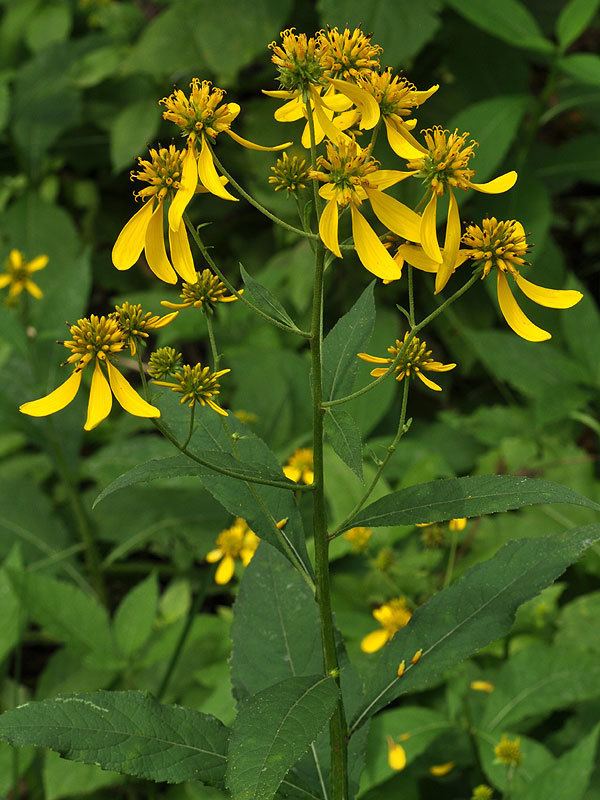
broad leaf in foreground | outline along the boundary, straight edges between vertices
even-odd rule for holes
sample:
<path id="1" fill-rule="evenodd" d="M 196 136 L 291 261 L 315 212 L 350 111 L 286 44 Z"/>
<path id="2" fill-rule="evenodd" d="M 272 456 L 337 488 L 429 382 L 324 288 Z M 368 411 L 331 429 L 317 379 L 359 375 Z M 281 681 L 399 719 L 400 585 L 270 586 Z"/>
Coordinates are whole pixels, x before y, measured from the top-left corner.
<path id="1" fill-rule="evenodd" d="M 26 704 L 0 716 L 0 738 L 16 746 L 32 745 L 49 748 L 60 753 L 63 757 L 89 764 L 97 764 L 104 769 L 150 780 L 177 783 L 189 780 L 198 780 L 213 786 L 222 786 L 225 770 L 228 729 L 213 716 L 177 706 L 162 705 L 145 693 L 134 691 L 99 691 L 72 695 Z"/>
<path id="2" fill-rule="evenodd" d="M 233 729 L 228 754 L 228 766 L 226 782 L 234 800 L 272 800 L 287 773 L 315 741 L 333 713 L 340 692 L 333 678 L 317 675 L 287 679 L 256 694 L 241 704 Z"/>
<path id="3" fill-rule="evenodd" d="M 409 487 L 392 493 L 372 503 L 364 509 L 347 525 L 345 529 L 357 526 L 375 527 L 437 522 L 462 517 L 472 517 L 518 509 L 533 505 L 556 503 L 573 504 L 600 511 L 600 505 L 568 488 L 550 481 L 517 476 L 489 475 L 438 480 Z"/>
<path id="4" fill-rule="evenodd" d="M 356 729 L 378 710 L 403 694 L 421 690 L 441 679 L 446 670 L 491 642 L 508 633 L 518 607 L 552 582 L 591 545 L 600 538 L 600 525 L 594 524 L 547 537 L 509 542 L 491 559 L 474 567 L 455 583 L 435 596 L 416 611 L 408 625 L 397 633 L 375 661 L 372 673 L 366 681 L 367 693 L 362 709 L 356 714 L 351 728 Z M 397 677 L 398 666 L 404 660 L 408 666 L 403 676 Z M 415 665 L 411 664 L 412 656 L 421 649 L 422 655 Z"/>

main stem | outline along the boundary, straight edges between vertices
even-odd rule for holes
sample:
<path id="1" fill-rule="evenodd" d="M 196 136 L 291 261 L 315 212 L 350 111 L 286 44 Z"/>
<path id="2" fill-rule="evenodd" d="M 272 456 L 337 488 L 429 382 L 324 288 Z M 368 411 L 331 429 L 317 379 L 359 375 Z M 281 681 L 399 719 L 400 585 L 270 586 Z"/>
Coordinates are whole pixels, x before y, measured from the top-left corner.
<path id="1" fill-rule="evenodd" d="M 316 248 L 310 337 L 313 416 L 313 448 L 314 492 L 313 530 L 315 550 L 316 596 L 320 619 L 322 646 L 325 671 L 340 683 L 335 631 L 332 610 L 329 569 L 329 546 L 325 505 L 323 443 L 324 439 L 324 418 L 322 382 L 322 327 L 323 305 L 323 280 L 325 261 L 325 247 L 319 239 Z M 343 701 L 341 695 L 329 724 L 331 748 L 331 800 L 348 800 L 347 763 L 347 729 Z M 311 142 L 311 165 L 316 169 L 316 153 L 313 116 L 309 101 L 306 105 Z M 315 182 L 313 182 L 315 198 L 315 208 L 318 214 L 320 204 Z"/>

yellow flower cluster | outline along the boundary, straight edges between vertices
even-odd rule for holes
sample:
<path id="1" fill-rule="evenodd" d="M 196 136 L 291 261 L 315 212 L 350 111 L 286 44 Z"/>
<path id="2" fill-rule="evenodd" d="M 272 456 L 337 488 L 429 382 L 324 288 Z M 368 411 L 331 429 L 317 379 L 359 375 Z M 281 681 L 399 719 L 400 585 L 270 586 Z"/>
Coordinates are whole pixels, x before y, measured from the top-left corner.
<path id="1" fill-rule="evenodd" d="M 12 249 L 9 254 L 5 264 L 5 270 L 0 275 L 0 289 L 8 288 L 8 302 L 12 303 L 25 291 L 35 299 L 39 299 L 43 296 L 43 292 L 36 283 L 32 280 L 31 275 L 45 268 L 49 260 L 47 255 L 40 255 L 29 262 L 25 261 L 23 253 L 16 249 Z"/>

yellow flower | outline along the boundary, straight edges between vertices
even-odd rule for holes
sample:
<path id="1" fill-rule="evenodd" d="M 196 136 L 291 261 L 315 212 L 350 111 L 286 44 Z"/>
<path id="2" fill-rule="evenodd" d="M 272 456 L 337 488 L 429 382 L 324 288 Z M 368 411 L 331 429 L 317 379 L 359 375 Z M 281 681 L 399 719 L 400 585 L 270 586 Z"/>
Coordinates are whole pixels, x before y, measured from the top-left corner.
<path id="1" fill-rule="evenodd" d="M 245 520 L 238 517 L 231 526 L 220 532 L 216 540 L 216 547 L 207 554 L 206 561 L 210 563 L 220 562 L 215 574 L 215 582 L 220 585 L 225 585 L 233 578 L 236 558 L 240 560 L 244 566 L 248 565 L 253 557 L 261 540 L 249 527 Z"/>
<path id="2" fill-rule="evenodd" d="M 318 42 L 321 48 L 321 61 L 325 75 L 331 78 L 355 81 L 365 74 L 379 68 L 380 64 L 379 59 L 382 49 L 380 45 L 374 45 L 371 41 L 371 36 L 364 33 L 357 27 L 352 32 L 346 27 L 341 33 L 336 26 L 319 32 L 318 37 Z"/>
<path id="3" fill-rule="evenodd" d="M 388 766 L 395 771 L 402 771 L 406 766 L 407 761 L 406 752 L 402 745 L 396 743 L 392 737 L 388 735 L 387 739 L 388 755 Z"/>
<path id="4" fill-rule="evenodd" d="M 448 525 L 450 532 L 461 532 L 466 529 L 467 523 L 467 517 L 461 518 L 454 518 L 449 521 Z"/>
<path id="5" fill-rule="evenodd" d="M 360 553 L 367 549 L 369 543 L 372 537 L 373 533 L 372 529 L 367 527 L 355 527 L 350 529 L 343 534 L 344 539 L 350 542 L 352 546 L 352 551 Z"/>
<path id="6" fill-rule="evenodd" d="M 228 412 L 221 408 L 215 401 L 220 392 L 219 378 L 230 372 L 230 368 L 214 372 L 207 366 L 198 363 L 192 366 L 186 363 L 176 372 L 172 376 L 172 380 L 152 380 L 155 384 L 169 388 L 173 391 L 182 395 L 179 403 L 186 404 L 191 408 L 197 403 L 202 406 L 207 405 L 217 413 L 223 416 L 228 416 Z"/>
<path id="7" fill-rule="evenodd" d="M 35 417 L 47 416 L 61 410 L 73 401 L 79 389 L 84 369 L 93 362 L 93 372 L 86 421 L 84 427 L 86 431 L 93 429 L 110 414 L 113 395 L 125 411 L 137 417 L 157 418 L 161 415 L 159 409 L 146 402 L 133 388 L 112 362 L 113 358 L 124 349 L 127 343 L 127 338 L 114 317 L 92 316 L 81 319 L 69 328 L 72 339 L 62 343 L 71 353 L 66 362 L 75 365 L 74 371 L 66 381 L 45 397 L 20 405 L 20 412 Z"/>
<path id="8" fill-rule="evenodd" d="M 494 748 L 494 753 L 496 757 L 496 763 L 499 763 L 515 767 L 519 766 L 522 760 L 520 744 L 520 738 L 511 739 L 503 734 L 499 742 Z"/>
<path id="9" fill-rule="evenodd" d="M 21 295 L 24 290 L 34 298 L 39 299 L 43 296 L 43 292 L 31 278 L 32 274 L 45 268 L 49 260 L 47 255 L 39 255 L 29 262 L 24 261 L 23 253 L 16 249 L 11 249 L 5 264 L 5 272 L 0 275 L 0 290 L 9 286 L 8 302 Z"/>
<path id="10" fill-rule="evenodd" d="M 194 195 L 199 181 L 209 192 L 225 200 L 238 201 L 224 188 L 223 180 L 216 171 L 211 147 L 219 134 L 225 133 L 245 148 L 262 151 L 278 151 L 290 146 L 291 142 L 272 147 L 262 146 L 246 140 L 230 128 L 241 109 L 237 103 L 224 103 L 225 90 L 212 86 L 210 81 L 192 78 L 189 97 L 180 88 L 160 101 L 165 108 L 163 117 L 179 126 L 183 136 L 187 137 L 187 149 L 184 156 L 181 181 L 168 213 L 169 229 L 176 232 L 180 229 L 183 213 Z"/>
<path id="11" fill-rule="evenodd" d="M 451 772 L 455 766 L 455 762 L 451 761 L 445 763 L 431 766 L 429 769 L 430 774 L 435 777 L 441 777 L 445 776 Z"/>
<path id="12" fill-rule="evenodd" d="M 307 485 L 312 484 L 314 479 L 313 464 L 313 452 L 311 448 L 298 448 L 292 455 L 283 469 L 285 476 L 290 480 L 296 482 L 301 482 Z"/>
<path id="13" fill-rule="evenodd" d="M 242 409 L 240 409 L 233 412 L 235 417 L 244 424 L 250 425 L 256 423 L 258 420 L 258 416 L 256 413 Z"/>
<path id="14" fill-rule="evenodd" d="M 383 190 L 409 177 L 411 173 L 394 170 L 380 170 L 378 164 L 366 150 L 361 150 L 355 142 L 349 141 L 335 145 L 327 142 L 326 157 L 320 156 L 317 163 L 318 169 L 311 175 L 324 184 L 319 190 L 319 194 L 327 201 L 319 220 L 319 234 L 325 245 L 338 257 L 342 257 L 338 236 L 339 207 L 350 206 L 353 238 L 358 257 L 367 270 L 386 281 L 400 279 L 401 269 L 359 210 L 363 200 L 368 200 L 376 216 L 389 230 L 411 241 L 419 242 L 420 216 L 395 199 L 385 194 Z"/>
<path id="15" fill-rule="evenodd" d="M 170 301 L 161 301 L 161 305 L 170 309 L 184 309 L 192 307 L 201 309 L 208 312 L 212 312 L 217 303 L 229 303 L 237 301 L 237 296 L 228 294 L 228 290 L 219 278 L 207 268 L 200 272 L 195 273 L 196 279 L 193 283 L 184 282 L 180 293 L 181 303 L 174 303 Z"/>
<path id="16" fill-rule="evenodd" d="M 472 793 L 471 800 L 493 800 L 493 789 L 487 785 L 481 784 L 474 788 Z"/>
<path id="17" fill-rule="evenodd" d="M 398 597 L 391 600 L 374 610 L 372 614 L 375 619 L 382 627 L 368 634 L 362 639 L 360 647 L 362 651 L 369 654 L 377 651 L 393 638 L 397 631 L 407 625 L 413 615 L 407 606 L 406 599 L 402 597 Z"/>
<path id="18" fill-rule="evenodd" d="M 424 375 L 424 371 L 441 372 L 446 372 L 456 368 L 456 363 L 444 364 L 431 358 L 432 351 L 427 349 L 427 343 L 414 336 L 395 370 L 397 381 L 402 381 L 406 376 L 410 377 L 413 373 L 429 388 L 435 391 L 443 391 L 439 385 Z M 384 365 L 373 369 L 370 374 L 374 377 L 379 377 L 383 375 L 394 361 L 409 336 L 407 331 L 402 342 L 397 339 L 394 345 L 387 348 L 390 354 L 388 358 L 373 356 L 366 353 L 359 353 L 358 357 L 367 362 Z"/>
<path id="19" fill-rule="evenodd" d="M 517 173 L 512 171 L 483 184 L 472 182 L 475 172 L 468 167 L 477 143 L 473 140 L 467 141 L 468 133 L 449 132 L 438 126 L 424 131 L 426 152 L 408 162 L 407 167 L 424 182 L 430 198 L 421 218 L 420 240 L 424 253 L 440 265 L 436 285 L 436 292 L 443 288 L 454 268 L 460 246 L 461 230 L 458 206 L 454 193 L 455 188 L 463 190 L 473 189 L 488 194 L 502 193 L 511 189 L 517 179 Z M 443 255 L 438 242 L 436 229 L 437 199 L 448 192 L 449 200 Z"/>
<path id="20" fill-rule="evenodd" d="M 558 290 L 541 287 L 522 277 L 519 270 L 526 262 L 525 258 L 528 248 L 525 232 L 521 223 L 514 220 L 500 221 L 493 217 L 484 219 L 481 226 L 469 225 L 462 240 L 468 249 L 469 258 L 483 262 L 483 277 L 486 277 L 494 267 L 497 273 L 497 293 L 500 309 L 506 321 L 513 331 L 526 340 L 536 342 L 544 341 L 552 338 L 550 333 L 532 323 L 520 308 L 512 293 L 507 276 L 510 275 L 520 290 L 530 299 L 542 306 L 559 309 L 574 307 L 584 296 L 576 290 Z"/>
<path id="21" fill-rule="evenodd" d="M 482 692 L 490 694 L 494 691 L 494 684 L 489 681 L 483 680 L 474 680 L 470 682 L 470 689 L 474 691 Z"/>
<path id="22" fill-rule="evenodd" d="M 177 352 L 173 347 L 162 347 L 152 353 L 148 363 L 148 373 L 153 379 L 164 380 L 182 368 L 182 354 Z"/>
<path id="23" fill-rule="evenodd" d="M 179 313 L 176 312 L 162 316 L 154 315 L 150 312 L 144 312 L 140 304 L 132 304 L 126 301 L 122 304 L 115 306 L 115 311 L 109 315 L 116 319 L 130 350 L 132 356 L 136 355 L 138 345 L 154 331 L 162 328 L 171 323 Z"/>
<path id="24" fill-rule="evenodd" d="M 305 159 L 295 155 L 289 157 L 286 151 L 271 169 L 273 175 L 269 176 L 268 181 L 274 188 L 275 191 L 285 190 L 288 195 L 293 194 L 307 187 L 310 177 L 310 169 L 308 163 Z"/>

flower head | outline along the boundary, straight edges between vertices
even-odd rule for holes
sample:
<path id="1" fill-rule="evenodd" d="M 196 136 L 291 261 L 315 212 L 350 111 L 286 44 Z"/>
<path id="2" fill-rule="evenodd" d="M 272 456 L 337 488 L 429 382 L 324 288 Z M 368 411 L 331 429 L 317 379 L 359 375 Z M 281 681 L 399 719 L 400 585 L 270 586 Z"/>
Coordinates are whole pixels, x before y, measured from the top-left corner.
<path id="1" fill-rule="evenodd" d="M 40 255 L 28 262 L 24 261 L 23 253 L 16 249 L 11 250 L 5 263 L 5 272 L 0 274 L 0 290 L 9 286 L 8 301 L 12 301 L 21 294 L 24 290 L 35 299 L 39 299 L 43 296 L 43 292 L 31 278 L 32 274 L 45 268 L 49 260 L 47 255 Z"/>
<path id="2" fill-rule="evenodd" d="M 472 793 L 471 800 L 493 800 L 493 790 L 489 785 L 481 784 L 474 788 Z"/>
<path id="3" fill-rule="evenodd" d="M 321 48 L 321 61 L 325 73 L 329 78 L 355 81 L 361 76 L 379 67 L 379 56 L 382 51 L 381 46 L 371 43 L 371 37 L 358 28 L 351 31 L 347 28 L 340 32 L 336 26 L 318 34 L 318 42 Z"/>
<path id="4" fill-rule="evenodd" d="M 284 89 L 291 90 L 304 90 L 311 84 L 316 85 L 320 84 L 324 71 L 322 42 L 303 33 L 296 34 L 294 27 L 280 32 L 281 43 L 273 42 L 268 46 L 272 52 L 271 60 L 277 68 L 279 82 Z"/>
<path id="5" fill-rule="evenodd" d="M 159 200 L 165 198 L 172 199 L 179 188 L 183 169 L 183 160 L 185 151 L 177 148 L 172 144 L 167 148 L 149 149 L 149 158 L 138 157 L 138 170 L 131 170 L 131 179 L 143 182 L 148 185 L 134 193 L 135 197 L 145 201 L 151 198 Z"/>
<path id="6" fill-rule="evenodd" d="M 406 767 L 407 761 L 406 750 L 390 736 L 387 737 L 388 759 L 388 766 L 395 771 L 401 771 Z"/>
<path id="7" fill-rule="evenodd" d="M 135 355 L 139 344 L 143 342 L 154 331 L 164 327 L 172 322 L 179 312 L 176 312 L 162 316 L 154 315 L 150 312 L 144 312 L 141 304 L 132 304 L 126 301 L 122 304 L 115 306 L 115 311 L 110 315 L 116 319 L 124 338 L 130 349 L 131 355 Z"/>
<path id="8" fill-rule="evenodd" d="M 343 538 L 350 542 L 353 551 L 358 553 L 363 552 L 366 550 L 373 535 L 373 530 L 368 527 L 355 527 L 348 530 L 343 534 Z"/>
<path id="9" fill-rule="evenodd" d="M 285 190 L 288 195 L 293 194 L 307 187 L 310 179 L 310 171 L 308 163 L 304 158 L 294 155 L 290 157 L 285 151 L 283 154 L 271 168 L 273 175 L 269 176 L 268 181 L 274 188 L 275 191 Z"/>
<path id="10" fill-rule="evenodd" d="M 153 378 L 159 380 L 164 380 L 181 369 L 182 363 L 182 354 L 177 352 L 174 347 L 162 347 L 153 352 L 150 357 L 148 364 L 148 374 Z"/>
<path id="11" fill-rule="evenodd" d="M 441 387 L 425 375 L 425 371 L 444 372 L 454 369 L 456 364 L 444 364 L 432 358 L 432 351 L 427 348 L 427 343 L 415 336 L 408 342 L 409 333 L 407 332 L 402 341 L 397 339 L 394 345 L 387 348 L 390 354 L 388 358 L 374 356 L 364 353 L 359 353 L 358 357 L 367 362 L 384 365 L 373 369 L 370 374 L 374 377 L 381 377 L 402 351 L 402 355 L 395 369 L 397 381 L 401 381 L 406 377 L 410 377 L 413 373 L 429 388 L 435 391 L 442 391 Z"/>
<path id="12" fill-rule="evenodd" d="M 174 392 L 181 394 L 180 403 L 188 405 L 191 409 L 196 403 L 202 406 L 207 405 L 214 411 L 223 416 L 228 416 L 228 412 L 221 408 L 215 401 L 220 392 L 219 378 L 230 372 L 230 368 L 214 372 L 207 366 L 198 363 L 194 365 L 185 364 L 171 376 L 171 380 L 154 380 L 155 384 L 169 388 Z"/>
<path id="13" fill-rule="evenodd" d="M 249 527 L 246 520 L 238 517 L 231 526 L 221 531 L 215 540 L 216 547 L 207 554 L 206 559 L 210 564 L 220 562 L 215 574 L 215 582 L 220 585 L 228 584 L 234 573 L 236 560 L 240 560 L 245 567 L 249 564 L 257 549 L 260 542 L 259 538 Z"/>
<path id="14" fill-rule="evenodd" d="M 519 766 L 522 760 L 522 756 L 520 742 L 520 738 L 518 737 L 511 739 L 504 734 L 498 743 L 494 748 L 494 753 L 496 757 L 496 763 L 499 763 L 515 767 Z"/>
<path id="15" fill-rule="evenodd" d="M 62 343 L 71 352 L 66 362 L 76 366 L 69 378 L 55 390 L 43 398 L 25 403 L 20 408 L 21 412 L 34 417 L 46 416 L 65 408 L 75 398 L 81 383 L 82 374 L 87 365 L 93 362 L 94 367 L 88 404 L 87 418 L 84 427 L 85 431 L 93 429 L 110 414 L 113 394 L 125 411 L 135 416 L 153 418 L 160 417 L 160 410 L 141 398 L 113 363 L 113 359 L 128 345 L 128 339 L 114 316 L 92 316 L 80 319 L 69 328 L 71 339 Z"/>
<path id="16" fill-rule="evenodd" d="M 184 309 L 192 307 L 208 312 L 212 312 L 217 303 L 229 303 L 238 300 L 237 296 L 229 294 L 228 290 L 221 280 L 206 267 L 202 272 L 196 272 L 196 281 L 192 283 L 183 282 L 180 297 L 182 302 L 176 303 L 169 301 L 161 301 L 161 305 L 171 309 Z"/>
<path id="17" fill-rule="evenodd" d="M 525 232 L 521 223 L 515 220 L 499 221 L 495 217 L 483 219 L 481 226 L 472 224 L 468 226 L 462 240 L 467 250 L 468 257 L 483 263 L 483 277 L 488 276 L 491 270 L 495 269 L 497 274 L 497 293 L 500 309 L 508 325 L 520 336 L 529 341 L 543 341 L 551 338 L 551 334 L 532 323 L 524 313 L 513 296 L 507 276 L 511 277 L 519 288 L 529 299 L 542 306 L 559 309 L 570 308 L 580 301 L 583 295 L 576 290 L 558 290 L 541 287 L 524 278 L 520 273 L 520 267 L 527 265 L 526 258 L 528 247 Z"/>
<path id="18" fill-rule="evenodd" d="M 393 638 L 397 631 L 407 625 L 411 618 L 412 614 L 407 605 L 406 599 L 402 597 L 398 597 L 391 600 L 376 609 L 372 612 L 374 618 L 382 627 L 366 635 L 361 642 L 361 650 L 366 653 L 372 653 L 377 651 Z"/>
<path id="19" fill-rule="evenodd" d="M 290 480 L 296 482 L 301 482 L 307 485 L 312 484 L 314 479 L 313 464 L 313 452 L 311 448 L 298 448 L 292 455 L 283 469 L 285 476 Z"/>
<path id="20" fill-rule="evenodd" d="M 449 521 L 448 525 L 450 532 L 461 532 L 465 530 L 468 521 L 466 517 L 461 518 L 454 518 Z"/>

